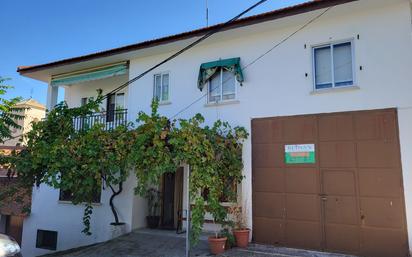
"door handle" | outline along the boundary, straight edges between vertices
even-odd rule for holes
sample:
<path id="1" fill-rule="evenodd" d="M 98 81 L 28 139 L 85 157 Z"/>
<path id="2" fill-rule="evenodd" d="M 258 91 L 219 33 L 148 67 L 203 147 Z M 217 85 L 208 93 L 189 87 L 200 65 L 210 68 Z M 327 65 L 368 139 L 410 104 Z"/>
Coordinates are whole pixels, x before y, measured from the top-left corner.
<path id="1" fill-rule="evenodd" d="M 328 195 L 326 194 L 319 194 L 321 200 L 323 201 L 327 201 L 328 199 Z"/>

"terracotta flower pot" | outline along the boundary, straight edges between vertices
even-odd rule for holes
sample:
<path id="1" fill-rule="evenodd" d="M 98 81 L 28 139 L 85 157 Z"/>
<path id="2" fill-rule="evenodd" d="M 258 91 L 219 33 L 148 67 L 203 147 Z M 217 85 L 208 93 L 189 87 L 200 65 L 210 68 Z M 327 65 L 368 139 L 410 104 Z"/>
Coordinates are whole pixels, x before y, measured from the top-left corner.
<path id="1" fill-rule="evenodd" d="M 217 238 L 213 236 L 208 238 L 209 245 L 211 253 L 215 255 L 223 253 L 225 250 L 225 246 L 227 238 L 225 237 L 221 238 Z"/>
<path id="2" fill-rule="evenodd" d="M 236 241 L 236 245 L 241 248 L 245 248 L 248 246 L 249 242 L 249 236 L 250 230 L 248 229 L 243 229 L 241 230 L 234 230 L 233 233 L 235 237 Z"/>

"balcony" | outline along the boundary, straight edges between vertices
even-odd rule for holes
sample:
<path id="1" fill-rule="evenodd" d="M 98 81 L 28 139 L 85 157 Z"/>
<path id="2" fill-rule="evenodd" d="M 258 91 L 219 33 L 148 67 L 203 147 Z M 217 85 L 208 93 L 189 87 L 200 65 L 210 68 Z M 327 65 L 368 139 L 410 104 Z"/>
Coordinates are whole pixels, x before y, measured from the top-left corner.
<path id="1" fill-rule="evenodd" d="M 80 131 L 85 130 L 97 124 L 103 124 L 106 131 L 107 130 L 111 130 L 121 125 L 127 125 L 127 109 L 121 109 L 113 111 L 105 112 L 100 112 L 85 116 L 75 117 L 73 120 L 73 125 L 76 131 Z"/>

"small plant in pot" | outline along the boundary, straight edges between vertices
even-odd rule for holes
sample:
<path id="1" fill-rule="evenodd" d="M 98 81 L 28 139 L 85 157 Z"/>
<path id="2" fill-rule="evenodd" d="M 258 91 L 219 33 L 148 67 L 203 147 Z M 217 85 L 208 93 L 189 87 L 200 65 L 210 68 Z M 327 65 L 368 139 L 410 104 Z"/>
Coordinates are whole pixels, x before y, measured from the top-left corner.
<path id="1" fill-rule="evenodd" d="M 220 233 L 221 238 L 222 237 L 226 237 L 227 239 L 225 246 L 226 251 L 227 250 L 230 249 L 235 246 L 236 242 L 236 240 L 233 234 L 231 229 L 228 225 L 224 225 Z"/>
<path id="2" fill-rule="evenodd" d="M 148 201 L 148 214 L 150 214 L 146 217 L 147 221 L 147 224 L 150 229 L 154 229 L 158 227 L 159 226 L 160 218 L 160 204 L 161 194 L 158 190 L 154 188 L 151 188 L 147 190 L 146 194 L 146 198 Z"/>
<path id="3" fill-rule="evenodd" d="M 236 244 L 238 247 L 245 248 L 247 247 L 249 243 L 249 239 L 250 229 L 246 227 L 245 222 L 245 215 L 244 215 L 242 207 L 239 205 L 233 205 L 229 207 L 228 212 L 232 218 L 233 220 L 233 234 L 236 240 Z"/>
<path id="4" fill-rule="evenodd" d="M 213 236 L 210 236 L 208 239 L 210 250 L 212 254 L 216 255 L 220 254 L 224 252 L 226 248 L 225 245 L 226 245 L 227 237 L 225 237 L 219 233 L 217 233 Z"/>
<path id="5" fill-rule="evenodd" d="M 215 232 L 215 235 L 209 237 L 208 239 L 210 251 L 212 254 L 216 255 L 220 254 L 224 252 L 226 248 L 225 246 L 226 246 L 227 237 L 222 233 L 223 229 L 221 232 Z"/>

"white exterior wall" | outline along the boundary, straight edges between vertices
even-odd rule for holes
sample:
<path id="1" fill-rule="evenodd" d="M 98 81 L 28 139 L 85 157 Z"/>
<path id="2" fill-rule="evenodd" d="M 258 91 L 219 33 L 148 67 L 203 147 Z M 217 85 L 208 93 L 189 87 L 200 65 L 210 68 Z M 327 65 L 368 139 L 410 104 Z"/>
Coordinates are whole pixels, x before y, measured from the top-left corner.
<path id="1" fill-rule="evenodd" d="M 398 113 L 406 207 L 408 222 L 408 232 L 412 233 L 412 132 L 412 43 L 410 1 L 406 0 L 382 1 L 363 0 L 334 8 L 318 20 L 248 68 L 244 71 L 245 81 L 242 87 L 237 87 L 237 101 L 231 104 L 216 106 L 207 106 L 205 97 L 176 118 L 188 118 L 199 112 L 205 116 L 207 125 L 219 119 L 229 121 L 233 126 L 242 125 L 251 133 L 251 122 L 252 118 L 390 108 L 398 108 Z M 170 71 L 170 104 L 160 106 L 159 110 L 161 114 L 171 117 L 204 94 L 197 89 L 197 79 L 200 63 L 240 56 L 242 66 L 246 65 L 321 12 L 317 11 L 305 15 L 286 18 L 222 33 L 199 45 L 134 83 L 126 89 L 126 103 L 129 115 L 128 120 L 133 121 L 139 111 L 150 112 L 150 104 L 153 94 L 153 73 Z M 34 190 L 32 214 L 24 224 L 23 241 L 24 257 L 47 252 L 35 248 L 35 231 L 39 228 L 59 231 L 58 250 L 70 248 L 105 240 L 108 235 L 108 225 L 112 220 L 108 204 L 108 194 L 103 192 L 102 205 L 95 208 L 92 224 L 94 232 L 92 238 L 80 235 L 83 207 L 58 203 L 58 191 L 43 186 L 38 190 Z M 354 40 L 355 80 L 356 88 L 318 93 L 313 93 L 312 54 L 311 46 L 348 39 Z M 123 219 L 132 228 L 144 227 L 147 210 L 146 200 L 133 196 L 135 181 L 132 175 L 124 191 L 117 200 L 117 205 Z M 70 106 L 79 106 L 81 97 L 94 96 L 97 88 L 109 89 L 121 84 L 125 78 L 117 77 L 68 87 L 64 96 Z M 252 228 L 252 188 L 251 141 L 250 136 L 244 145 L 243 155 L 245 179 L 240 189 L 244 205 L 248 211 L 248 224 Z M 138 58 L 130 60 L 129 79 L 134 77 L 171 54 L 167 54 Z M 412 247 L 412 236 L 408 236 Z"/>
<path id="2" fill-rule="evenodd" d="M 398 108 L 399 115 L 402 158 L 407 216 L 412 219 L 412 166 L 412 144 L 408 144 L 412 139 L 412 115 L 408 115 L 405 110 L 412 107 L 412 62 L 411 15 L 408 1 L 395 1 L 376 7 L 369 5 L 367 10 L 357 6 L 357 3 L 350 4 L 350 10 L 343 13 L 344 7 L 335 7 L 324 16 L 244 71 L 245 81 L 242 87 L 237 88 L 237 103 L 211 107 L 206 105 L 206 97 L 176 118 L 188 118 L 199 112 L 205 116 L 207 125 L 219 119 L 229 121 L 233 126 L 240 125 L 251 131 L 251 118 L 266 117 L 391 108 Z M 205 62 L 234 57 L 241 57 L 242 66 L 246 65 L 305 23 L 303 21 L 297 25 L 253 33 L 251 27 L 249 35 L 240 37 L 233 36 L 229 39 L 218 42 L 200 45 L 139 80 L 129 87 L 129 101 L 133 100 L 135 104 L 129 106 L 129 117 L 135 117 L 140 110 L 150 112 L 150 103 L 153 93 L 153 73 L 170 71 L 170 104 L 159 107 L 160 114 L 171 117 L 204 94 L 197 89 L 197 77 L 200 64 Z M 353 40 L 355 68 L 355 88 L 313 93 L 312 60 L 312 46 L 342 40 Z M 241 189 L 244 204 L 248 212 L 248 224 L 252 228 L 251 138 L 245 142 L 243 156 L 245 177 Z M 146 69 L 169 56 L 168 54 L 132 59 L 130 63 L 130 78 L 137 76 Z M 412 222 L 409 222 L 408 230 L 412 233 Z M 316 16 L 320 11 L 311 13 L 311 17 Z M 273 23 L 267 22 L 269 28 Z"/>
<path id="3" fill-rule="evenodd" d="M 81 233 L 84 227 L 82 222 L 84 207 L 83 205 L 74 206 L 70 203 L 59 201 L 59 190 L 54 189 L 45 185 L 41 185 L 40 188 L 33 188 L 31 215 L 24 221 L 22 240 L 22 250 L 23 256 L 28 257 L 36 256 L 52 252 L 48 250 L 36 248 L 36 237 L 38 229 L 58 231 L 57 250 L 59 251 L 103 241 L 110 239 L 111 235 L 110 224 L 114 219 L 109 204 L 109 199 L 111 195 L 111 189 L 102 190 L 101 204 L 95 204 L 91 221 L 91 236 L 87 236 Z M 93 81 L 66 87 L 65 90 L 65 99 L 70 107 L 75 107 L 80 106 L 82 97 L 92 97 L 96 98 L 97 93 L 96 90 L 101 88 L 105 94 L 114 88 L 127 81 L 128 76 L 124 75 L 97 81 Z M 114 202 L 118 212 L 120 221 L 126 223 L 126 229 L 128 232 L 135 228 L 144 226 L 143 222 L 133 216 L 133 201 L 137 201 L 140 199 L 134 196 L 134 188 L 136 184 L 135 178 L 132 175 L 124 184 L 122 193 L 115 198 Z M 107 107 L 104 101 L 102 108 Z"/>
<path id="4" fill-rule="evenodd" d="M 109 200 L 111 193 L 110 189 L 102 190 L 101 204 L 94 204 L 93 213 L 91 221 L 91 236 L 87 236 L 81 233 L 84 227 L 82 222 L 84 206 L 80 205 L 76 206 L 66 202 L 59 202 L 59 190 L 54 189 L 45 185 L 41 185 L 40 187 L 33 190 L 31 215 L 25 219 L 23 228 L 22 249 L 23 256 L 28 257 L 36 256 L 53 252 L 48 250 L 36 248 L 36 237 L 38 229 L 58 231 L 57 250 L 59 251 L 109 240 L 111 236 L 110 223 L 114 221 L 113 215 L 110 209 Z M 132 217 L 135 180 L 129 178 L 124 184 L 123 193 L 116 197 L 114 201 L 118 211 L 120 221 L 126 223 L 126 230 L 129 232 L 132 228 Z"/>

